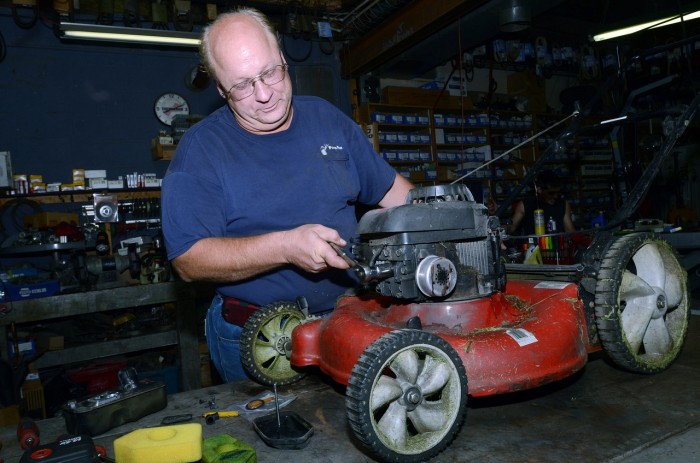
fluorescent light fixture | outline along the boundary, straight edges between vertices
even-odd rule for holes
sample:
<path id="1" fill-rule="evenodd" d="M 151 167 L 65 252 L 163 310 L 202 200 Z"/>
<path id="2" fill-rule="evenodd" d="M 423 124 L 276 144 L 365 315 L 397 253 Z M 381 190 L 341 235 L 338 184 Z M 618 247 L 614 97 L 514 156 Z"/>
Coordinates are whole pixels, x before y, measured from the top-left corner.
<path id="1" fill-rule="evenodd" d="M 647 29 L 651 29 L 665 26 L 681 22 L 681 16 L 677 15 L 664 18 L 627 27 L 606 32 L 593 36 L 593 40 L 597 42 L 611 39 L 635 33 Z M 687 21 L 699 18 L 700 16 L 700 11 L 695 12 L 682 15 L 682 20 Z"/>
<path id="2" fill-rule="evenodd" d="M 601 121 L 599 124 L 600 125 L 608 124 L 611 123 L 623 120 L 626 120 L 628 116 L 626 115 L 624 116 L 622 116 L 615 118 Z"/>
<path id="3" fill-rule="evenodd" d="M 68 39 L 88 40 L 162 45 L 175 46 L 198 47 L 201 42 L 201 34 L 199 33 L 164 30 L 160 29 L 149 29 L 98 25 L 64 22 L 60 23 L 61 38 Z"/>

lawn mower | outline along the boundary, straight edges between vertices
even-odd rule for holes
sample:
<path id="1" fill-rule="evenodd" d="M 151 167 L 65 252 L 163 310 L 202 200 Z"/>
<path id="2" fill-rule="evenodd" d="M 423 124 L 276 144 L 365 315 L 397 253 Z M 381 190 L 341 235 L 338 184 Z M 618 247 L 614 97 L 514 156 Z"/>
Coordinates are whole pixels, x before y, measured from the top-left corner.
<path id="1" fill-rule="evenodd" d="M 508 263 L 503 254 L 504 231 L 497 216 L 490 216 L 486 207 L 476 201 L 467 186 L 457 183 L 414 188 L 402 206 L 368 211 L 358 223 L 358 239 L 347 253 L 339 249 L 359 277 L 358 289 L 338 299 L 335 310 L 325 318 L 310 315 L 302 299 L 271 304 L 255 312 L 246 323 L 241 338 L 241 359 L 253 379 L 268 385 L 285 385 L 299 380 L 312 365 L 346 388 L 346 415 L 356 438 L 380 460 L 395 462 L 420 462 L 434 457 L 451 444 L 465 419 L 468 397 L 482 397 L 530 389 L 569 377 L 584 368 L 590 354 L 602 350 L 617 366 L 636 373 L 651 374 L 666 370 L 680 354 L 688 329 L 690 310 L 687 276 L 676 251 L 657 234 L 626 229 L 622 226 L 645 194 L 662 163 L 695 114 L 700 101 L 698 96 L 679 112 L 653 160 L 610 223 L 597 231 L 579 263 L 565 265 L 533 265 Z M 577 132 L 582 115 L 575 115 L 573 123 L 551 144 L 554 151 Z"/>

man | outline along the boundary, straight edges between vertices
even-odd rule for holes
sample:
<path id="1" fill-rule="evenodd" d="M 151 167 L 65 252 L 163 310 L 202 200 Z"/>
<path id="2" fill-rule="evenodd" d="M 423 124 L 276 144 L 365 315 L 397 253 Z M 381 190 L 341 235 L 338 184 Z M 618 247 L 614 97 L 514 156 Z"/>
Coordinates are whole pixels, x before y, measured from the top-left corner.
<path id="1" fill-rule="evenodd" d="M 389 207 L 403 204 L 411 185 L 375 153 L 362 130 L 334 106 L 316 97 L 292 96 L 292 84 L 278 38 L 264 15 L 252 8 L 245 8 L 221 15 L 204 30 L 201 53 L 206 66 L 227 104 L 185 132 L 165 177 L 162 190 L 163 229 L 169 258 L 183 281 L 213 281 L 218 291 L 207 313 L 206 334 L 212 362 L 226 382 L 246 378 L 240 360 L 239 338 L 249 307 L 257 307 L 280 300 L 293 301 L 299 296 L 306 297 L 311 312 L 331 311 L 338 296 L 357 283 L 347 265 L 328 243 L 344 247 L 356 231 L 355 205 L 361 203 Z"/>
<path id="2" fill-rule="evenodd" d="M 506 227 L 509 234 L 535 235 L 534 211 L 541 208 L 544 212 L 545 225 L 552 218 L 556 223 L 556 231 L 576 232 L 571 216 L 571 208 L 569 202 L 562 197 L 559 177 L 553 171 L 545 170 L 540 172 L 535 183 L 535 196 L 516 202 L 510 224 Z"/>

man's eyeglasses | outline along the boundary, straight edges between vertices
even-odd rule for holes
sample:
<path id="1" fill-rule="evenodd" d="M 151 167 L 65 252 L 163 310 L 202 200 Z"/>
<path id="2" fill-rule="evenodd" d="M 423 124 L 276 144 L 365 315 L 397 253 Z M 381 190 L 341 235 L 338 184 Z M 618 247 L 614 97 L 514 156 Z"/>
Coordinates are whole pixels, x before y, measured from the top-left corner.
<path id="1" fill-rule="evenodd" d="M 276 84 L 283 80 L 288 68 L 288 64 L 279 64 L 265 71 L 254 77 L 233 85 L 227 92 L 228 97 L 234 101 L 238 101 L 246 98 L 253 94 L 255 83 L 259 81 L 268 86 Z"/>

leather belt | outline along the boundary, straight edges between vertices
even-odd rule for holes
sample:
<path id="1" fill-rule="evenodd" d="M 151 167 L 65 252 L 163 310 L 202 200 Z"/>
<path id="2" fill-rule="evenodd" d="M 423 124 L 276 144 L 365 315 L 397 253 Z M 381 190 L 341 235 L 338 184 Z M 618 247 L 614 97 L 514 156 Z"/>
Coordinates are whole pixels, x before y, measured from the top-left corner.
<path id="1" fill-rule="evenodd" d="M 223 319 L 229 323 L 242 327 L 243 327 L 250 316 L 259 309 L 259 307 L 231 297 L 223 297 L 222 314 Z"/>

